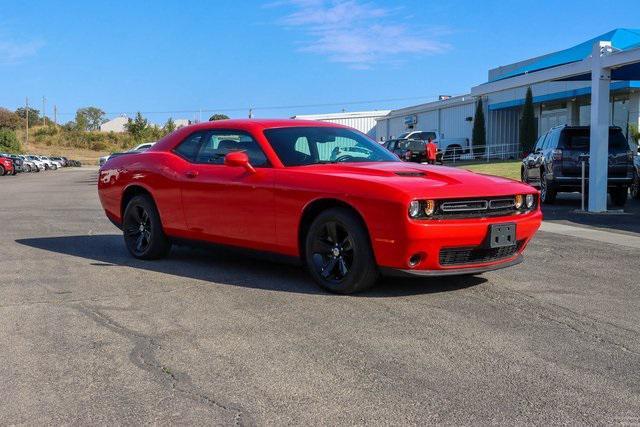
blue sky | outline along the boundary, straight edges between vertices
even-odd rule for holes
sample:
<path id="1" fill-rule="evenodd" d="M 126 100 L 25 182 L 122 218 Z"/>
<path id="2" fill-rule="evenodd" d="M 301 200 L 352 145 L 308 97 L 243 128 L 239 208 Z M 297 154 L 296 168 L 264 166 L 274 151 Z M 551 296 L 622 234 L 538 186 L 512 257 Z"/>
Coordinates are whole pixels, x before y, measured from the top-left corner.
<path id="1" fill-rule="evenodd" d="M 614 8 L 607 8 L 602 1 L 444 1 L 412 0 L 398 1 L 354 0 L 127 1 L 18 1 L 4 2 L 0 18 L 0 105 L 12 109 L 24 104 L 25 95 L 40 109 L 43 94 L 47 99 L 47 113 L 57 104 L 60 122 L 71 120 L 77 108 L 94 104 L 112 115 L 143 110 L 152 122 L 163 123 L 168 116 L 193 119 L 201 108 L 203 119 L 212 110 L 243 118 L 252 105 L 255 117 L 284 117 L 297 114 L 396 108 L 434 99 L 438 94 L 461 94 L 486 79 L 487 69 L 571 46 L 615 28 L 639 28 L 640 6 L 637 0 L 616 0 Z"/>

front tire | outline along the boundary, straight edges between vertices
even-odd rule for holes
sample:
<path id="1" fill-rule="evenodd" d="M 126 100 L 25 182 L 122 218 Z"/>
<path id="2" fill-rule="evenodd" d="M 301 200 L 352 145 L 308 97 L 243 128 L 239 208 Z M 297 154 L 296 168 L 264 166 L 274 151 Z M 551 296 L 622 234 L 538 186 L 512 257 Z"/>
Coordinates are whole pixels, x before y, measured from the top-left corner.
<path id="1" fill-rule="evenodd" d="M 378 278 L 379 274 L 367 232 L 360 219 L 352 212 L 344 208 L 333 208 L 320 213 L 312 223 L 306 236 L 305 243 L 305 262 L 311 276 L 322 287 L 332 292 L 346 294 L 362 291 L 374 285 Z"/>
<path id="2" fill-rule="evenodd" d="M 636 175 L 630 189 L 631 197 L 634 199 L 640 199 L 640 175 Z"/>
<path id="3" fill-rule="evenodd" d="M 1 164 L 0 166 L 0 176 L 4 176 L 6 172 L 4 167 Z"/>
<path id="4" fill-rule="evenodd" d="M 139 195 L 132 198 L 125 209 L 123 217 L 123 235 L 127 249 L 135 258 L 147 260 L 159 259 L 167 255 L 171 247 L 171 245 L 163 230 L 160 217 L 154 202 L 150 196 L 146 195 Z"/>
<path id="5" fill-rule="evenodd" d="M 540 194 L 541 200 L 543 204 L 552 204 L 556 201 L 557 192 L 548 181 L 546 177 L 546 173 L 541 168 L 540 175 Z"/>
<path id="6" fill-rule="evenodd" d="M 617 187 L 611 190 L 610 193 L 613 204 L 618 207 L 622 207 L 626 204 L 628 196 L 628 191 L 627 187 Z"/>

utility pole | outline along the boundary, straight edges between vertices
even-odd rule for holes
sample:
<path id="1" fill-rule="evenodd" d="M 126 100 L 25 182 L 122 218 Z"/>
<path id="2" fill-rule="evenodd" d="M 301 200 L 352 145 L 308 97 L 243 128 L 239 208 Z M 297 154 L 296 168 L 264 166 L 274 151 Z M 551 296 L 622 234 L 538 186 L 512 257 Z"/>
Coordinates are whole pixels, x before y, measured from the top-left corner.
<path id="1" fill-rule="evenodd" d="M 44 95 L 42 98 L 42 104 L 43 108 L 42 113 L 43 121 L 43 125 L 46 126 L 46 99 Z"/>
<path id="2" fill-rule="evenodd" d="M 54 125 L 57 126 L 57 105 L 54 105 Z"/>
<path id="3" fill-rule="evenodd" d="M 26 97 L 25 101 L 26 121 L 25 143 L 25 145 L 28 145 L 29 125 L 29 108 L 28 97 Z"/>

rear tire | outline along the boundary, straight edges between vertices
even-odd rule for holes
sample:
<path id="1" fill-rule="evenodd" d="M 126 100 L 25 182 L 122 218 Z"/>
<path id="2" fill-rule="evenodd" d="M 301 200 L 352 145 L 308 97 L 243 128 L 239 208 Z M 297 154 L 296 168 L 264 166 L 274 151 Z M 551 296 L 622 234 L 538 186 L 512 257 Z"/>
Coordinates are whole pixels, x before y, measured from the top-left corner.
<path id="1" fill-rule="evenodd" d="M 367 232 L 360 219 L 352 212 L 344 208 L 333 208 L 320 213 L 311 224 L 305 238 L 305 260 L 308 271 L 317 284 L 332 292 L 343 294 L 350 294 L 364 290 L 374 285 L 378 278 L 379 274 Z"/>
<path id="2" fill-rule="evenodd" d="M 640 175 L 636 175 L 633 182 L 630 190 L 631 196 L 632 198 L 636 199 L 640 199 Z"/>
<path id="3" fill-rule="evenodd" d="M 610 191 L 611 198 L 613 205 L 618 207 L 622 207 L 626 204 L 628 197 L 628 188 L 625 186 L 621 187 L 617 187 L 611 190 Z"/>
<path id="4" fill-rule="evenodd" d="M 154 202 L 150 196 L 146 195 L 139 195 L 132 198 L 127 205 L 124 212 L 122 227 L 125 244 L 132 256 L 139 259 L 150 260 L 162 258 L 167 255 L 171 247 L 171 243 L 166 236 L 163 230 L 160 217 Z"/>
<path id="5" fill-rule="evenodd" d="M 1 164 L 0 166 L 0 176 L 4 176 L 6 172 L 3 166 Z"/>
<path id="6" fill-rule="evenodd" d="M 552 204 L 556 201 L 557 191 L 553 187 L 547 180 L 545 172 L 541 168 L 540 175 L 540 197 L 543 204 Z"/>

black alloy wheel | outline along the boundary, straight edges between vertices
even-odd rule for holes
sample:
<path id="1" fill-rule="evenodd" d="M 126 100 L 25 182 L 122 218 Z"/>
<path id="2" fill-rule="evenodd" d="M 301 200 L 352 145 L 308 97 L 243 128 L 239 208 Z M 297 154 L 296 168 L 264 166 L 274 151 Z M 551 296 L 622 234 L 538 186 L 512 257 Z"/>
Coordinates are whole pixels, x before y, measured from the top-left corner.
<path id="1" fill-rule="evenodd" d="M 6 172 L 4 167 L 1 164 L 0 166 L 0 176 L 4 176 Z"/>
<path id="2" fill-rule="evenodd" d="M 305 259 L 309 272 L 316 282 L 322 287 L 333 292 L 347 294 L 363 290 L 373 285 L 377 279 L 379 274 L 375 262 L 368 235 L 360 219 L 352 212 L 344 208 L 331 208 L 318 215 L 311 225 L 306 236 L 305 253 Z"/>
<path id="3" fill-rule="evenodd" d="M 127 205 L 123 217 L 123 233 L 126 246 L 130 253 L 135 257 L 141 259 L 156 259 L 165 256 L 168 252 L 171 245 L 164 233 L 158 212 L 152 199 L 146 195 L 141 195 L 133 197 Z"/>
<path id="4" fill-rule="evenodd" d="M 321 276 L 325 280 L 337 285 L 344 281 L 353 266 L 354 256 L 354 247 L 353 240 L 346 229 L 340 224 L 335 221 L 329 221 L 324 223 L 319 231 L 315 236 L 311 247 L 313 263 L 316 270 Z"/>

